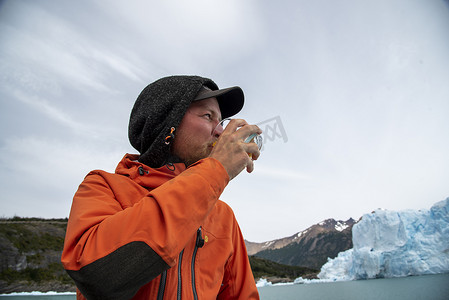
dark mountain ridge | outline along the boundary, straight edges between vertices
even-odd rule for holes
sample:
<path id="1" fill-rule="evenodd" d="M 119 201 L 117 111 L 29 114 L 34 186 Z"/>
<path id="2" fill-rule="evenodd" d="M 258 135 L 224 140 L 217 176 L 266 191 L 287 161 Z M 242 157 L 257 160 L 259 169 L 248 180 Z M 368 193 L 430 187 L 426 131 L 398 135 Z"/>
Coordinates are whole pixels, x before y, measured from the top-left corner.
<path id="1" fill-rule="evenodd" d="M 245 241 L 248 250 L 248 254 L 273 261 L 281 264 L 306 267 L 319 270 L 324 263 L 326 263 L 328 258 L 333 258 L 337 256 L 339 252 L 347 250 L 353 247 L 352 242 L 352 228 L 356 221 L 351 218 L 345 221 L 329 219 L 314 225 L 289 237 L 262 243 L 254 243 Z"/>

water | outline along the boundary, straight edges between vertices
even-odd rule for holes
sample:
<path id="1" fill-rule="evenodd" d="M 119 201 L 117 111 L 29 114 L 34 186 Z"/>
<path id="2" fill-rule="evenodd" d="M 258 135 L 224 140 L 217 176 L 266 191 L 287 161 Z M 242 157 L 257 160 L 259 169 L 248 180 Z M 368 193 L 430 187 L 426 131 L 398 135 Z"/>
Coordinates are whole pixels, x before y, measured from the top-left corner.
<path id="1" fill-rule="evenodd" d="M 386 299 L 397 300 L 419 300 L 423 299 L 428 300 L 449 300 L 449 274 L 418 276 L 400 278 L 382 279 L 353 281 L 345 282 L 321 283 L 274 286 L 260 287 L 259 292 L 262 300 L 272 300 L 307 299 L 311 300 L 316 299 L 325 300 L 329 299 L 336 300 L 340 299 L 349 300 L 353 299 L 374 300 L 382 300 Z M 4 300 L 74 300 L 76 295 L 28 295 L 0 296 Z"/>
<path id="2" fill-rule="evenodd" d="M 352 299 L 375 300 L 383 299 L 402 300 L 419 300 L 423 299 L 440 300 L 449 300 L 449 274 L 441 274 L 437 275 L 431 275 L 396 278 L 382 279 L 364 280 L 341 282 L 304 284 L 281 286 L 270 286 L 258 288 L 262 300 L 269 300 L 280 299 L 284 300 L 295 299 L 312 299 L 328 300 L 343 299 L 348 300 Z"/>

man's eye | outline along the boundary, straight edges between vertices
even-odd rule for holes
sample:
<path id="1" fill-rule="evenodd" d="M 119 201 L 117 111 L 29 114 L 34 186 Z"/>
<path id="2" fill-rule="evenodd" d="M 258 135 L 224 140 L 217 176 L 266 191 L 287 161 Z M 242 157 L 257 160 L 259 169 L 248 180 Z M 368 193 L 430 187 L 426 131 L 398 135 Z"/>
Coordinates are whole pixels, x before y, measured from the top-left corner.
<path id="1" fill-rule="evenodd" d="M 213 118 L 212 117 L 212 115 L 210 114 L 204 114 L 205 117 L 209 119 Z"/>

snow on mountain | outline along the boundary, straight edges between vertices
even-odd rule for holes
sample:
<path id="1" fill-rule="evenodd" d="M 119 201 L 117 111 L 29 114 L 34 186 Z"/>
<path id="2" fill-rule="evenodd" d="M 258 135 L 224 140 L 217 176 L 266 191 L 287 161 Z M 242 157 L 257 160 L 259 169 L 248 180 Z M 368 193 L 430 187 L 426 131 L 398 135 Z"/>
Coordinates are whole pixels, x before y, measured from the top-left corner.
<path id="1" fill-rule="evenodd" d="M 353 248 L 340 253 L 335 259 L 329 259 L 326 264 L 322 266 L 321 271 L 318 275 L 319 279 L 334 280 L 348 280 L 390 277 L 399 277 L 413 275 L 435 274 L 449 272 L 449 198 L 433 205 L 430 210 L 422 210 L 418 211 L 410 210 L 397 212 L 384 210 L 377 210 L 370 214 L 365 214 L 359 222 L 353 226 L 352 232 L 353 236 Z"/>
<path id="2" fill-rule="evenodd" d="M 277 263 L 294 266 L 306 267 L 311 269 L 318 270 L 327 262 L 328 257 L 334 258 L 341 252 L 353 247 L 352 240 L 352 227 L 355 222 L 352 218 L 345 221 L 330 219 L 325 220 L 293 235 L 288 237 L 272 241 L 261 243 L 257 243 L 245 241 L 247 249 L 248 255 L 270 260 Z"/>
<path id="3" fill-rule="evenodd" d="M 336 225 L 335 224 L 335 228 L 337 231 L 341 231 L 340 232 L 349 227 L 349 225 L 344 222 L 338 221 Z"/>
<path id="4" fill-rule="evenodd" d="M 350 227 L 354 225 L 355 221 L 351 218 L 345 221 L 330 219 L 325 220 L 291 236 L 275 240 L 258 243 L 247 241 L 245 240 L 247 251 L 249 255 L 253 255 L 261 251 L 266 250 L 271 250 L 280 249 L 285 247 L 293 243 L 299 243 L 304 240 L 315 239 L 319 234 L 328 232 L 335 231 L 341 232 Z"/>

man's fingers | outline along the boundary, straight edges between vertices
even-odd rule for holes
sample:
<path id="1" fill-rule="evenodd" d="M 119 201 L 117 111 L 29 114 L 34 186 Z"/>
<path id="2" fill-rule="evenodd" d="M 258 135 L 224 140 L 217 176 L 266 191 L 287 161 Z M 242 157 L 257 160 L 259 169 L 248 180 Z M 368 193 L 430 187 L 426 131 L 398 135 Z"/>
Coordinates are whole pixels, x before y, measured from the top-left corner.
<path id="1" fill-rule="evenodd" d="M 243 119 L 231 119 L 231 120 L 227 126 L 226 125 L 225 131 L 235 132 L 237 129 L 246 125 L 248 125 L 248 123 Z"/>
<path id="2" fill-rule="evenodd" d="M 254 134 L 261 134 L 262 132 L 258 126 L 254 125 L 249 125 L 244 119 L 232 119 L 220 136 L 212 151 L 211 151 L 210 156 L 220 161 L 228 172 L 230 179 L 232 179 L 239 174 L 245 167 L 250 174 L 254 169 L 254 164 L 253 160 L 257 160 L 260 155 L 260 151 L 258 145 L 254 142 L 244 142 L 247 138 Z"/>
<path id="3" fill-rule="evenodd" d="M 244 145 L 243 146 L 247 154 L 248 153 L 252 159 L 253 160 L 257 160 L 260 155 L 260 151 L 258 146 L 256 143 L 252 142 L 248 143 L 244 143 Z"/>
<path id="4" fill-rule="evenodd" d="M 235 134 L 237 135 L 239 139 L 245 140 L 250 136 L 253 134 L 258 134 L 259 136 L 262 132 L 258 126 L 256 125 L 245 125 L 237 130 Z"/>
<path id="5" fill-rule="evenodd" d="M 246 167 L 248 173 L 249 173 L 253 172 L 254 168 L 254 164 L 252 160 L 253 159 L 249 159 L 249 160 Z"/>
<path id="6" fill-rule="evenodd" d="M 245 120 L 241 119 L 232 119 L 226 128 L 224 132 L 229 133 L 234 133 L 240 139 L 245 139 L 253 133 L 260 134 L 262 133 L 262 130 L 256 125 L 249 125 Z"/>

